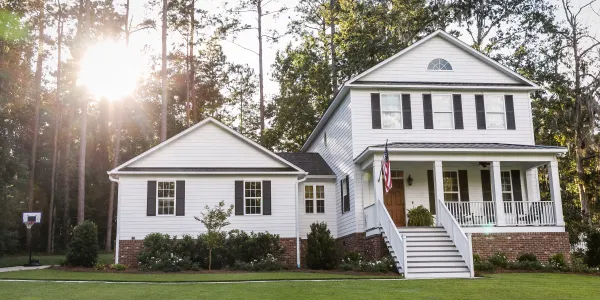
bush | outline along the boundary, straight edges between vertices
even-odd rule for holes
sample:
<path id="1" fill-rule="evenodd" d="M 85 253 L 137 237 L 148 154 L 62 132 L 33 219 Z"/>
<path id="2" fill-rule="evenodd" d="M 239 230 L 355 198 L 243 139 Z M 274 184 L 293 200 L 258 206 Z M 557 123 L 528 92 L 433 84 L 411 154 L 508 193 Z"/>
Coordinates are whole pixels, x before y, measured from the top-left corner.
<path id="1" fill-rule="evenodd" d="M 339 268 L 346 271 L 367 272 L 375 273 L 380 272 L 384 273 L 394 271 L 396 270 L 395 266 L 395 262 L 391 256 L 385 257 L 384 259 L 375 261 L 364 261 L 362 255 L 356 252 L 349 252 L 346 258 L 342 259 L 340 265 L 339 263 Z"/>
<path id="2" fill-rule="evenodd" d="M 408 226 L 429 226 L 427 227 L 433 226 L 433 217 L 429 210 L 428 210 L 421 205 L 417 207 L 409 210 L 408 211 Z"/>
<path id="3" fill-rule="evenodd" d="M 73 235 L 69 244 L 65 264 L 69 266 L 94 267 L 98 260 L 98 246 L 97 227 L 92 221 L 86 221 L 75 227 L 73 231 Z"/>
<path id="4" fill-rule="evenodd" d="M 252 262 L 247 262 L 237 261 L 233 263 L 229 269 L 233 270 L 242 271 L 278 271 L 283 270 L 288 268 L 280 262 L 273 255 L 269 254 L 263 259 L 251 261 Z"/>
<path id="5" fill-rule="evenodd" d="M 110 270 L 111 269 L 119 271 L 123 271 L 127 269 L 128 267 L 128 265 L 124 264 L 111 264 L 110 266 Z"/>
<path id="6" fill-rule="evenodd" d="M 512 262 L 508 264 L 508 269 L 519 270 L 542 270 L 547 268 L 540 262 L 538 261 L 524 260 L 522 261 L 518 261 Z"/>
<path id="7" fill-rule="evenodd" d="M 497 252 L 495 254 L 489 257 L 488 258 L 488 262 L 490 262 L 494 267 L 501 268 L 507 268 L 508 264 L 508 260 L 506 255 L 505 253 Z"/>
<path id="8" fill-rule="evenodd" d="M 311 231 L 307 236 L 306 259 L 307 266 L 312 269 L 332 269 L 336 267 L 337 259 L 335 241 L 327 227 L 326 223 L 323 222 L 319 223 L 314 223 L 310 225 Z"/>
<path id="9" fill-rule="evenodd" d="M 549 266 L 553 268 L 554 269 L 561 269 L 567 267 L 567 263 L 562 253 L 558 253 L 554 255 L 548 260 Z"/>
<path id="10" fill-rule="evenodd" d="M 521 254 L 517 259 L 518 262 L 538 262 L 538 260 L 535 254 L 531 253 L 523 253 L 525 254 Z"/>
<path id="11" fill-rule="evenodd" d="M 236 261 L 247 263 L 264 259 L 269 255 L 279 258 L 283 252 L 282 246 L 281 248 L 279 235 L 276 235 L 268 233 L 256 233 L 252 232 L 248 235 L 245 231 L 233 230 L 229 232 L 229 233 L 224 245 L 226 257 L 225 264 L 232 266 Z"/>
<path id="12" fill-rule="evenodd" d="M 600 231 L 592 231 L 587 234 L 586 241 L 587 246 L 586 257 L 586 262 L 589 267 L 600 267 Z"/>
<path id="13" fill-rule="evenodd" d="M 94 269 L 98 271 L 102 271 L 106 270 L 108 266 L 105 264 L 101 263 L 97 263 L 94 265 Z"/>
<path id="14" fill-rule="evenodd" d="M 152 233 L 147 235 L 144 239 L 143 244 L 143 250 L 139 253 L 138 258 L 139 263 L 143 266 L 152 264 L 156 263 L 156 260 L 160 258 L 167 258 L 173 251 L 174 246 L 174 242 L 168 234 Z"/>

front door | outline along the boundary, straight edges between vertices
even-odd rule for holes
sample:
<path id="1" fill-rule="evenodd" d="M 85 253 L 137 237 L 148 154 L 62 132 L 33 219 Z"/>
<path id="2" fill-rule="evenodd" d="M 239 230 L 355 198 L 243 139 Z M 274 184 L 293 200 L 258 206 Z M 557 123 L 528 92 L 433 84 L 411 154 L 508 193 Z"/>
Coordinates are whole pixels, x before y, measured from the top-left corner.
<path id="1" fill-rule="evenodd" d="M 402 227 L 406 226 L 406 218 L 404 192 L 404 184 L 403 179 L 392 179 L 392 189 L 387 193 L 385 193 L 385 186 L 384 189 L 384 199 L 385 205 L 390 215 L 395 223 L 397 227 Z"/>

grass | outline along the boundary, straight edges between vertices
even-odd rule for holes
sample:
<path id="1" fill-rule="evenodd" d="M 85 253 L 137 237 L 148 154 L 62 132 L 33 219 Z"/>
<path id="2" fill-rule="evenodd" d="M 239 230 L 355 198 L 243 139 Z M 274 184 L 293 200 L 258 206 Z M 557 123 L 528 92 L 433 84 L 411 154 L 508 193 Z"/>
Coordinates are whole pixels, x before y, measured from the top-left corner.
<path id="1" fill-rule="evenodd" d="M 11 256 L 7 256 L 0 258 L 0 268 L 5 267 L 21 266 L 28 263 L 29 255 L 25 254 L 26 255 L 20 254 L 22 255 Z M 42 265 L 60 265 L 61 261 L 65 260 L 65 255 L 55 255 L 37 254 L 33 254 L 32 258 L 39 260 Z M 99 253 L 99 262 L 107 264 L 110 263 L 114 263 L 114 253 Z"/>
<path id="2" fill-rule="evenodd" d="M 209 299 L 213 298 L 224 299 L 284 299 L 288 300 L 314 298 L 341 299 L 497 299 L 598 299 L 599 277 L 579 275 L 531 273 L 527 274 L 495 274 L 483 279 L 468 280 L 464 279 L 442 280 L 367 281 L 284 282 L 263 283 L 213 284 L 148 284 L 78 283 L 0 282 L 0 299 L 61 299 L 61 300 L 98 298 L 107 299 L 141 299 L 145 300 L 162 299 Z M 26 271 L 32 274 L 39 271 Z"/>

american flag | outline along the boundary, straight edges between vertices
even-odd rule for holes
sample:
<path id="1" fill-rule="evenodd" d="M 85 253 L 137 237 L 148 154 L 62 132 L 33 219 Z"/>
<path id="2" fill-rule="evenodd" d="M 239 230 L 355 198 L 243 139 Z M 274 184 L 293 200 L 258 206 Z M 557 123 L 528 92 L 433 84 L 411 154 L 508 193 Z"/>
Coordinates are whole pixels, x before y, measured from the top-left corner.
<path id="1" fill-rule="evenodd" d="M 385 192 L 387 193 L 391 190 L 392 186 L 391 173 L 391 169 L 387 144 L 386 140 L 385 149 L 383 154 L 382 163 L 382 173 L 384 181 L 385 188 Z"/>

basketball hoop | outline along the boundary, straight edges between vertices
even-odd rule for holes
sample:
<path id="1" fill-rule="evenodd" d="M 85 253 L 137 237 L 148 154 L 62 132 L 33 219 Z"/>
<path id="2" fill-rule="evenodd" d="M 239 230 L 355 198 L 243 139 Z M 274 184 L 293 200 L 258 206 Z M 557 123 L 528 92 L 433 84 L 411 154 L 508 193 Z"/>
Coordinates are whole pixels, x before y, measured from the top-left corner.
<path id="1" fill-rule="evenodd" d="M 29 221 L 25 223 L 26 226 L 29 231 L 35 223 L 35 221 Z"/>

